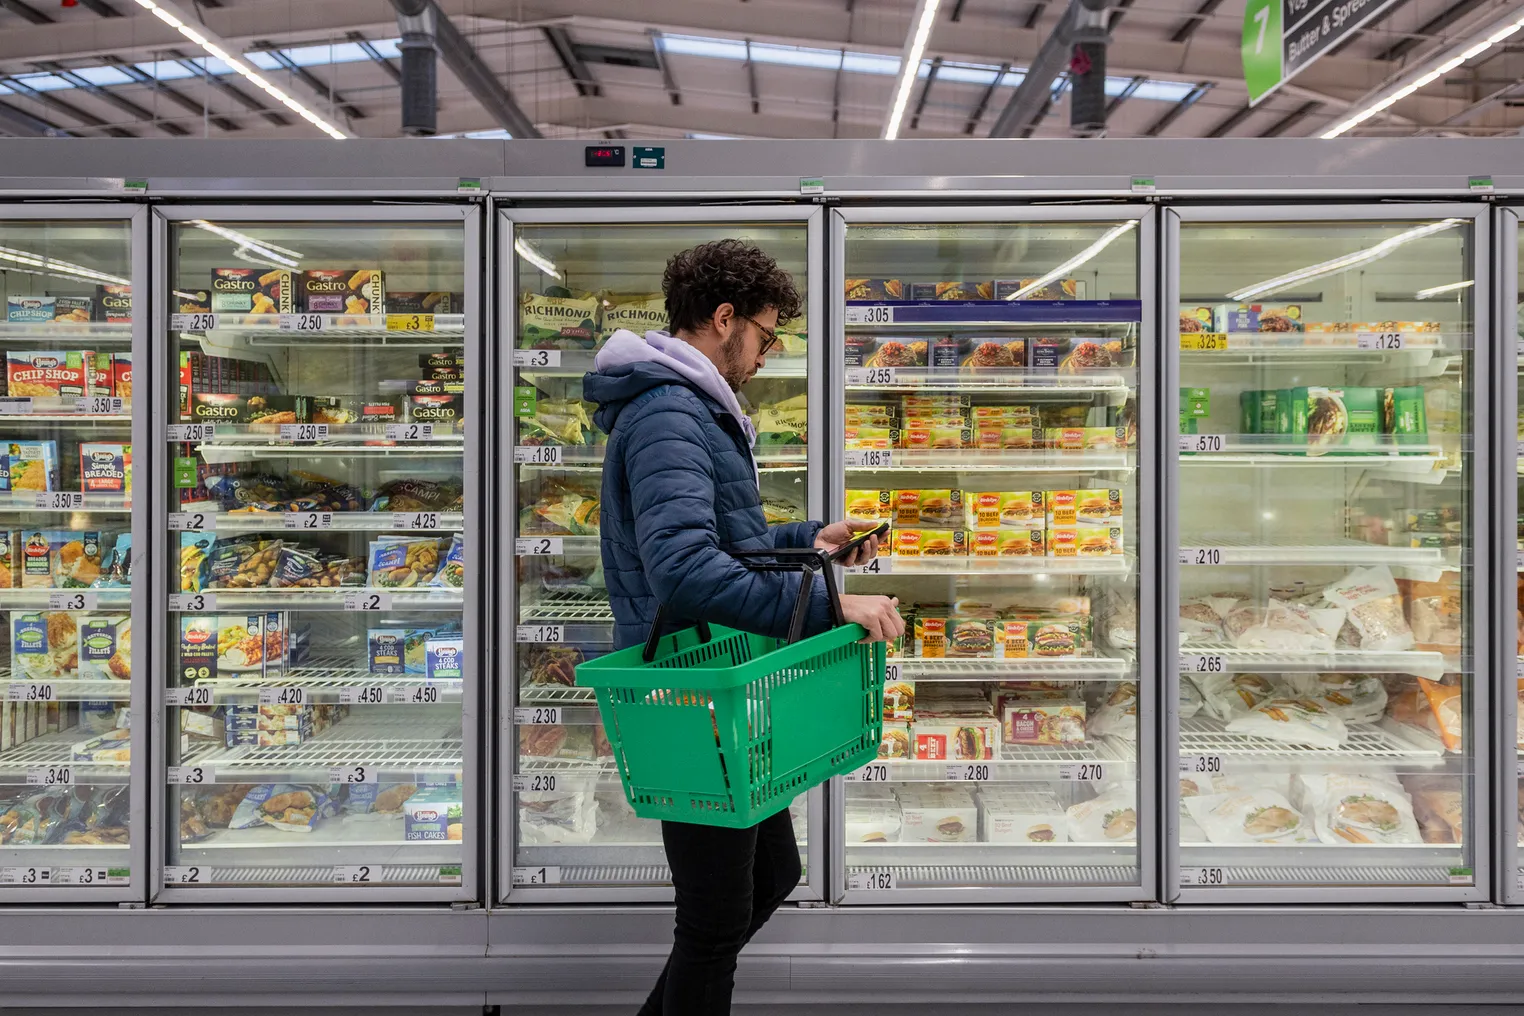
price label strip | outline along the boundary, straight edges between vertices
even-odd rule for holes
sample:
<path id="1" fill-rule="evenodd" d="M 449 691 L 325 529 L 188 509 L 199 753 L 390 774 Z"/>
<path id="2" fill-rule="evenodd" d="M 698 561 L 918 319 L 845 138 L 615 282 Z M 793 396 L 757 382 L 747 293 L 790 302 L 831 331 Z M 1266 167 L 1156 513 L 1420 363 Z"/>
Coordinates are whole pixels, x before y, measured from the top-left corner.
<path id="1" fill-rule="evenodd" d="M 49 609 L 57 611 L 93 611 L 97 609 L 98 599 L 98 594 L 94 592 L 50 592 L 48 597 Z"/>
<path id="2" fill-rule="evenodd" d="M 362 784 L 379 782 L 379 774 L 373 766 L 357 764 L 348 766 L 330 767 L 328 771 L 327 782 L 342 784 Z"/>
<path id="3" fill-rule="evenodd" d="M 290 530 L 327 530 L 333 528 L 333 513 L 327 512 L 308 511 L 304 512 L 285 513 L 283 519 L 284 528 Z"/>
<path id="4" fill-rule="evenodd" d="M 181 331 L 204 332 L 218 329 L 218 315 L 211 313 L 175 313 L 170 315 L 170 330 Z"/>
<path id="5" fill-rule="evenodd" d="M 947 765 L 945 772 L 945 779 L 949 781 L 973 781 L 982 782 L 989 781 L 992 777 L 992 767 L 986 763 L 961 763 Z"/>
<path id="6" fill-rule="evenodd" d="M 335 865 L 332 872 L 331 881 L 337 884 L 370 884 L 373 880 L 373 868 L 369 865 L 351 864 L 349 865 Z"/>
<path id="7" fill-rule="evenodd" d="M 43 867 L 6 866 L 0 869 L 0 884 L 25 886 L 36 885 L 47 885 L 52 884 L 52 869 Z"/>
<path id="8" fill-rule="evenodd" d="M 894 452 L 889 449 L 854 449 L 845 451 L 843 457 L 844 465 L 849 468 L 888 468 L 894 465 Z"/>
<path id="9" fill-rule="evenodd" d="M 165 865 L 163 869 L 165 885 L 189 885 L 204 884 L 213 881 L 211 868 L 200 866 L 174 865 Z"/>
<path id="10" fill-rule="evenodd" d="M 440 687 L 433 685 L 417 685 L 390 689 L 387 701 L 391 704 L 432 705 L 439 703 L 442 699 Z"/>
<path id="11" fill-rule="evenodd" d="M 562 355 L 560 350 L 514 350 L 511 355 L 512 359 L 512 366 L 519 368 L 559 368 L 562 363 Z"/>
<path id="12" fill-rule="evenodd" d="M 551 773 L 544 773 L 524 774 L 513 774 L 511 781 L 511 789 L 517 793 L 544 793 L 555 792 L 563 781 L 559 780 L 557 774 Z"/>
<path id="13" fill-rule="evenodd" d="M 892 367 L 877 367 L 873 368 L 848 368 L 845 373 L 845 382 L 849 385 L 887 386 L 895 384 L 897 379 L 897 369 Z"/>
<path id="14" fill-rule="evenodd" d="M 1065 763 L 1058 766 L 1060 780 L 1065 781 L 1090 782 L 1099 782 L 1105 779 L 1105 767 L 1103 763 L 1094 762 L 1092 763 Z"/>
<path id="15" fill-rule="evenodd" d="M 54 685 L 47 683 L 14 682 L 7 685 L 6 696 L 7 701 L 16 702 L 51 702 L 56 701 L 56 691 Z"/>
<path id="16" fill-rule="evenodd" d="M 1224 333 L 1181 333 L 1180 338 L 1180 351 L 1196 352 L 1213 351 L 1226 351 L 1229 347 L 1229 336 Z"/>
<path id="17" fill-rule="evenodd" d="M 308 333 L 321 332 L 325 327 L 325 317 L 320 313 L 288 313 L 279 315 L 279 329 L 283 331 L 292 331 Z"/>
<path id="18" fill-rule="evenodd" d="M 891 684 L 901 680 L 902 669 L 900 663 L 892 661 L 888 661 L 885 666 L 886 678 L 886 684 Z"/>
<path id="19" fill-rule="evenodd" d="M 392 594 L 388 592 L 360 591 L 356 590 L 344 593 L 343 606 L 344 611 L 388 611 L 392 609 Z"/>
<path id="20" fill-rule="evenodd" d="M 564 540 L 560 537 L 537 537 L 527 538 L 515 538 L 515 556 L 541 556 L 545 555 L 558 556 L 564 554 Z"/>
<path id="21" fill-rule="evenodd" d="M 130 868 L 114 868 L 71 866 L 52 869 L 52 884 L 59 885 L 124 885 L 130 883 Z"/>
<path id="22" fill-rule="evenodd" d="M 561 725 L 563 713 L 561 706 L 532 706 L 530 707 L 515 707 L 513 712 L 514 724 L 519 725 Z"/>
<path id="23" fill-rule="evenodd" d="M 258 699 L 260 705 L 278 705 L 301 706 L 307 704 L 309 700 L 307 690 L 302 687 L 286 687 L 268 686 L 259 688 Z"/>
<path id="24" fill-rule="evenodd" d="M 387 700 L 387 689 L 382 686 L 369 686 L 365 687 L 357 687 L 343 688 L 339 690 L 339 703 L 344 704 L 352 704 L 371 705 L 384 704 Z"/>
<path id="25" fill-rule="evenodd" d="M 30 786 L 71 786 L 75 783 L 73 767 L 67 765 L 57 765 L 29 768 L 26 774 L 26 783 Z"/>
<path id="26" fill-rule="evenodd" d="M 391 516 L 391 528 L 410 530 L 436 530 L 440 528 L 440 514 L 436 512 L 415 512 L 407 513 L 393 512 Z"/>
<path id="27" fill-rule="evenodd" d="M 212 706 L 215 702 L 215 689 L 210 686 L 186 687 L 169 688 L 165 690 L 165 701 L 167 705 L 176 706 Z"/>
<path id="28" fill-rule="evenodd" d="M 1200 453 L 1219 453 L 1224 450 L 1226 443 L 1225 436 L 1220 434 L 1179 434 L 1178 439 L 1178 448 L 1179 452 Z"/>
<path id="29" fill-rule="evenodd" d="M 1182 565 L 1220 565 L 1224 563 L 1222 548 L 1179 548 L 1178 563 Z"/>
<path id="30" fill-rule="evenodd" d="M 0 397 L 0 415 L 31 415 L 33 411 L 32 399 L 28 397 L 16 397 Z"/>
<path id="31" fill-rule="evenodd" d="M 168 529 L 172 531 L 186 531 L 195 532 L 216 530 L 216 514 L 204 512 L 178 512 L 168 514 Z"/>
<path id="32" fill-rule="evenodd" d="M 216 593 L 206 592 L 199 593 L 171 593 L 168 598 L 168 607 L 169 611 L 190 612 L 213 612 L 217 610 Z"/>
<path id="33" fill-rule="evenodd" d="M 885 556 L 878 556 L 863 564 L 851 566 L 844 566 L 844 573 L 849 574 L 880 575 L 892 574 L 893 559 Z"/>
<path id="34" fill-rule="evenodd" d="M 897 888 L 896 874 L 891 869 L 848 873 L 847 888 L 854 891 L 889 891 Z"/>
<path id="35" fill-rule="evenodd" d="M 534 868 L 526 867 L 512 867 L 511 872 L 511 882 L 513 886 L 534 886 L 559 884 L 562 880 L 559 866 L 543 866 Z"/>
<path id="36" fill-rule="evenodd" d="M 515 631 L 515 641 L 519 643 L 539 644 L 546 643 L 561 643 L 565 641 L 563 625 L 555 624 L 545 624 L 543 625 L 517 625 Z"/>
<path id="37" fill-rule="evenodd" d="M 1220 755 L 1190 755 L 1180 757 L 1179 764 L 1179 772 L 1183 774 L 1198 775 L 1218 775 L 1224 773 L 1224 758 Z"/>
<path id="38" fill-rule="evenodd" d="M 1180 872 L 1180 885 L 1184 888 L 1218 886 L 1227 884 L 1225 870 L 1220 867 L 1183 867 Z"/>
<path id="39" fill-rule="evenodd" d="M 513 462 L 517 464 L 546 465 L 559 465 L 563 462 L 561 446 L 515 446 L 513 450 Z"/>
<path id="40" fill-rule="evenodd" d="M 872 306 L 849 306 L 845 308 L 845 324 L 864 325 L 891 324 L 895 322 L 895 307 L 888 305 L 876 305 Z"/>
<path id="41" fill-rule="evenodd" d="M 877 763 L 870 763 L 857 770 L 844 774 L 843 778 L 845 782 L 878 783 L 884 783 L 889 781 L 890 767 L 888 763 L 879 762 Z"/>
<path id="42" fill-rule="evenodd" d="M 330 424 L 279 424 L 279 435 L 282 440 L 297 441 L 315 441 L 329 438 Z"/>
<path id="43" fill-rule="evenodd" d="M 101 396 L 80 397 L 76 403 L 77 408 L 80 413 L 91 415 L 121 415 L 124 410 L 124 401 L 121 397 Z"/>
<path id="44" fill-rule="evenodd" d="M 201 442 L 213 440 L 215 436 L 215 424 L 171 424 L 166 427 L 166 439 L 170 442 Z"/>
<path id="45" fill-rule="evenodd" d="M 1402 350 L 1404 346 L 1404 334 L 1399 332 L 1359 332 L 1356 337 L 1356 345 L 1358 349 L 1367 350 L 1385 350 L 1389 351 Z"/>
<path id="46" fill-rule="evenodd" d="M 75 491 L 52 491 L 50 492 L 37 492 L 34 496 L 34 504 L 36 508 L 47 510 L 75 510 L 82 509 L 85 504 L 84 493 Z"/>
<path id="47" fill-rule="evenodd" d="M 166 771 L 166 782 L 171 785 L 195 786 L 216 783 L 216 772 L 211 766 L 167 766 Z"/>
<path id="48" fill-rule="evenodd" d="M 425 441 L 432 440 L 434 436 L 434 423 L 389 423 L 384 426 L 384 439 L 392 441 Z"/>
<path id="49" fill-rule="evenodd" d="M 427 331 L 431 332 L 435 330 L 435 320 L 433 314 L 386 314 L 385 319 L 385 328 L 389 331 Z"/>
<path id="50" fill-rule="evenodd" d="M 1215 674 L 1227 672 L 1227 665 L 1225 657 L 1220 654 L 1187 654 L 1179 657 L 1178 664 L 1178 670 L 1182 673 Z"/>

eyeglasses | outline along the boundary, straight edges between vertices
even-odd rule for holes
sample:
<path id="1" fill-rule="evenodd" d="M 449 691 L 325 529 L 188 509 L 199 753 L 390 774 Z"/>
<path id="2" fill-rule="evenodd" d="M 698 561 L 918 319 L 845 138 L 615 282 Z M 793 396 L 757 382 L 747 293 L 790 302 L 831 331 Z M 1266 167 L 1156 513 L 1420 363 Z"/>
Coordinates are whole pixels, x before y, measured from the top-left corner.
<path id="1" fill-rule="evenodd" d="M 762 333 L 763 341 L 758 356 L 764 356 L 780 341 L 776 330 L 767 328 L 749 316 L 739 314 L 735 315 L 753 324 Z"/>

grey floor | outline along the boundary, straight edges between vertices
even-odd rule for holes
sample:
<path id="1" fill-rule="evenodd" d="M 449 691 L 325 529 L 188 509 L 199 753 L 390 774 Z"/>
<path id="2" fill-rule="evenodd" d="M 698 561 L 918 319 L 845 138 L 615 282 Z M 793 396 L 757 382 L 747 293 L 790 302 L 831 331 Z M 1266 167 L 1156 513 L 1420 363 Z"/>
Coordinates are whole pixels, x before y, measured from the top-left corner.
<path id="1" fill-rule="evenodd" d="M 772 1001 L 750 1003 L 738 1000 L 731 1016 L 897 1016 L 1089 1016 L 1325 1016 L 1524 1016 L 1524 1004 L 1468 1005 L 1381 1005 L 1345 1004 L 1321 1000 L 1300 1000 L 1282 1005 L 1223 1002 L 1204 1003 L 1069 1005 L 1048 1001 L 1023 1003 L 1017 1001 L 984 1003 L 951 1000 L 941 1003 L 916 1002 L 902 1005 L 880 1002 L 865 1004 L 794 1005 Z M 294 1005 L 282 1007 L 172 1008 L 152 1007 L 157 1011 L 183 1016 L 292 1016 L 294 1011 L 320 1016 L 506 1016 L 527 1016 L 530 1012 L 547 1016 L 633 1016 L 639 1003 L 611 1005 L 566 1001 L 559 1005 L 537 1000 L 518 1006 L 503 1005 L 495 1010 L 478 1007 L 366 1007 Z M 109 1008 L 4 1008 L 5 1016 L 56 1016 L 65 1010 L 81 1016 L 142 1016 L 146 1009 L 129 1005 Z"/>

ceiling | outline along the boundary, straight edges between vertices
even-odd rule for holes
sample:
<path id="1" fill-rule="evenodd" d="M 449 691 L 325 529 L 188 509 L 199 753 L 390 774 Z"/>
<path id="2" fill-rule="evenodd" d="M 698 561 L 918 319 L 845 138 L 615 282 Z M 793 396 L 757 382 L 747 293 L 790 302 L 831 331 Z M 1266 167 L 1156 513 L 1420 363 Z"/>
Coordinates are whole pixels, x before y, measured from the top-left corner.
<path id="1" fill-rule="evenodd" d="M 880 137 L 915 4 L 907 0 L 436 0 L 544 137 L 629 138 L 736 137 L 855 138 Z M 1109 137 L 1316 136 L 1490 29 L 1508 13 L 1524 14 L 1524 0 L 1395 0 L 1349 40 L 1256 106 L 1249 107 L 1240 64 L 1244 0 L 1111 0 Z M 131 0 L 0 0 L 0 133 L 136 137 L 314 138 L 321 134 Z M 358 137 L 400 135 L 399 33 L 393 6 L 383 0 L 183 0 L 181 8 L 310 109 Z M 1068 0 L 942 0 L 900 137 L 986 137 Z M 1356 128 L 1349 135 L 1512 135 L 1524 124 L 1524 46 L 1494 45 Z M 438 128 L 441 134 L 503 136 L 492 114 L 440 61 Z M 1061 79 L 1033 137 L 1068 137 L 1068 108 Z"/>

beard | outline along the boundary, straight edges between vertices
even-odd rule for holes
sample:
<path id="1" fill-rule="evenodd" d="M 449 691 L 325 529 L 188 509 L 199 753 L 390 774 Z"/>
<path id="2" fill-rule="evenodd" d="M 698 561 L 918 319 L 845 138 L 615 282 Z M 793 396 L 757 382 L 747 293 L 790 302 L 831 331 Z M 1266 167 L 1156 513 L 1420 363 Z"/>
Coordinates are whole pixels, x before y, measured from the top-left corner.
<path id="1" fill-rule="evenodd" d="M 725 339 L 719 350 L 721 362 L 718 369 L 731 390 L 738 393 L 742 387 L 750 378 L 750 365 L 746 362 L 744 346 L 745 342 L 744 331 L 739 329 Z"/>

